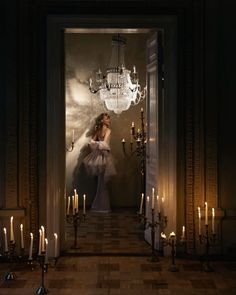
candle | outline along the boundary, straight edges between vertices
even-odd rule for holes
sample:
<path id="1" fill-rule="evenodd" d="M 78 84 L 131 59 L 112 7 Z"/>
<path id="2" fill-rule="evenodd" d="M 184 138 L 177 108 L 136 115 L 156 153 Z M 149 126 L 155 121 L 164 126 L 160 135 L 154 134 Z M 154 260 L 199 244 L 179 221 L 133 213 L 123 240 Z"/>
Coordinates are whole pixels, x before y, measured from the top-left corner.
<path id="1" fill-rule="evenodd" d="M 157 206 L 157 210 L 159 214 L 160 212 L 160 206 L 158 206 L 159 196 L 157 194 L 156 198 Z"/>
<path id="2" fill-rule="evenodd" d="M 41 226 L 42 234 L 42 240 L 41 251 L 44 252 L 45 252 L 45 241 L 44 243 L 45 239 L 45 231 L 44 226 Z"/>
<path id="3" fill-rule="evenodd" d="M 46 247 L 45 254 L 45 259 L 44 263 L 47 264 L 48 262 L 48 240 L 49 239 L 45 238 L 45 243 Z"/>
<path id="4" fill-rule="evenodd" d="M 169 236 L 170 236 L 170 238 L 174 239 L 175 237 L 175 233 L 173 232 L 171 232 Z"/>
<path id="5" fill-rule="evenodd" d="M 83 213 L 85 216 L 86 212 L 86 196 L 84 193 L 83 198 Z"/>
<path id="6" fill-rule="evenodd" d="M 42 231 L 43 230 L 39 229 L 39 244 L 38 255 L 41 255 L 42 243 Z"/>
<path id="7" fill-rule="evenodd" d="M 146 205 L 146 218 L 148 214 L 149 204 L 149 196 L 147 196 L 146 201 L 147 202 Z"/>
<path id="8" fill-rule="evenodd" d="M 70 197 L 69 195 L 68 200 L 67 211 L 67 215 L 69 215 L 70 209 Z"/>
<path id="9" fill-rule="evenodd" d="M 13 216 L 11 216 L 10 221 L 10 241 L 14 242 L 12 241 L 14 241 L 14 231 L 13 220 Z"/>
<path id="10" fill-rule="evenodd" d="M 136 73 L 136 68 L 134 64 L 133 69 L 133 73 Z"/>
<path id="11" fill-rule="evenodd" d="M 142 192 L 141 198 L 140 209 L 139 213 L 142 214 L 143 206 L 144 195 Z"/>
<path id="12" fill-rule="evenodd" d="M 201 214 L 200 207 L 198 207 L 198 217 L 199 223 L 198 221 L 199 229 L 199 235 L 201 235 Z"/>
<path id="13" fill-rule="evenodd" d="M 57 233 L 54 233 L 54 245 L 55 255 L 54 253 L 55 259 L 57 257 L 58 249 L 58 237 Z"/>
<path id="14" fill-rule="evenodd" d="M 212 233 L 215 234 L 215 210 L 216 209 L 212 208 Z"/>
<path id="15" fill-rule="evenodd" d="M 182 226 L 182 239 L 185 239 L 185 226 Z"/>
<path id="16" fill-rule="evenodd" d="M 5 252 L 8 252 L 8 247 L 7 234 L 7 230 L 4 226 L 3 230 L 4 234 L 4 246 Z"/>
<path id="17" fill-rule="evenodd" d="M 92 83 L 92 79 L 90 77 L 89 82 L 89 86 L 91 89 Z"/>
<path id="18" fill-rule="evenodd" d="M 24 246 L 24 239 L 23 228 L 23 224 L 20 224 L 20 231 L 21 243 L 21 247 L 23 250 Z"/>
<path id="19" fill-rule="evenodd" d="M 152 209 L 154 209 L 154 194 L 155 190 L 156 189 L 152 188 Z"/>
<path id="20" fill-rule="evenodd" d="M 78 195 L 76 192 L 75 197 L 75 213 L 78 213 Z"/>
<path id="21" fill-rule="evenodd" d="M 74 137 L 74 128 L 72 131 L 72 141 L 73 143 L 75 138 Z"/>
<path id="22" fill-rule="evenodd" d="M 29 258 L 27 259 L 32 260 L 32 256 L 33 246 L 33 233 L 30 233 L 30 239 L 31 237 L 30 243 L 29 254 Z"/>
<path id="23" fill-rule="evenodd" d="M 205 225 L 208 225 L 208 205 L 206 201 L 205 204 Z"/>
<path id="24" fill-rule="evenodd" d="M 75 198 L 73 194 L 72 196 L 72 208 L 73 216 L 75 213 Z"/>
<path id="25" fill-rule="evenodd" d="M 161 233 L 161 238 L 166 239 L 166 235 L 162 232 Z"/>

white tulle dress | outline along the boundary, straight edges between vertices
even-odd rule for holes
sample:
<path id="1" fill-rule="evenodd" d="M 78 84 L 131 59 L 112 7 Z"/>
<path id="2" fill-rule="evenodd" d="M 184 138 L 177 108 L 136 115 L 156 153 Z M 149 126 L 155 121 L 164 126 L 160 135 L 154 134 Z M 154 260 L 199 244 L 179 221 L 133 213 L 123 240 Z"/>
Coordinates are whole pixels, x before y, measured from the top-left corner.
<path id="1" fill-rule="evenodd" d="M 93 202 L 91 207 L 92 211 L 101 212 L 110 212 L 111 210 L 109 194 L 107 186 L 107 183 L 111 176 L 115 175 L 116 173 L 113 157 L 110 152 L 110 134 L 105 142 L 104 138 L 95 138 L 98 140 L 91 140 L 90 147 L 92 152 L 88 154 L 83 161 L 88 174 L 91 175 L 98 175 L 98 181 L 96 195 Z"/>

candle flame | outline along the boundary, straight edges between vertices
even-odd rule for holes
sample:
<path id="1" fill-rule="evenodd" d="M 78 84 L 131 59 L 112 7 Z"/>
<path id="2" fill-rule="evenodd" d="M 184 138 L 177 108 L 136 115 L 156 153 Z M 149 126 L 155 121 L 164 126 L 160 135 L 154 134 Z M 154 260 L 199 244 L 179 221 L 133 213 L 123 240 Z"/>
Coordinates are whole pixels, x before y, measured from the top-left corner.
<path id="1" fill-rule="evenodd" d="M 166 235 L 162 232 L 161 231 L 161 236 L 164 240 L 166 237 Z"/>
<path id="2" fill-rule="evenodd" d="M 48 245 L 48 239 L 46 237 L 45 240 L 46 245 Z"/>
<path id="3" fill-rule="evenodd" d="M 11 218 L 10 219 L 12 223 L 13 221 L 13 216 L 11 216 Z"/>
<path id="4" fill-rule="evenodd" d="M 58 237 L 57 233 L 54 233 L 55 240 L 56 239 L 58 239 Z"/>
<path id="5" fill-rule="evenodd" d="M 46 231 L 45 230 L 44 226 L 41 226 L 42 232 Z"/>
<path id="6" fill-rule="evenodd" d="M 30 236 L 32 240 L 33 238 L 33 233 L 30 233 Z"/>
<path id="7" fill-rule="evenodd" d="M 23 230 L 23 224 L 20 224 L 20 229 Z"/>
<path id="8" fill-rule="evenodd" d="M 3 229 L 4 233 L 5 235 L 7 231 L 5 227 Z"/>
<path id="9" fill-rule="evenodd" d="M 84 201 L 86 198 L 86 194 L 83 195 Z"/>

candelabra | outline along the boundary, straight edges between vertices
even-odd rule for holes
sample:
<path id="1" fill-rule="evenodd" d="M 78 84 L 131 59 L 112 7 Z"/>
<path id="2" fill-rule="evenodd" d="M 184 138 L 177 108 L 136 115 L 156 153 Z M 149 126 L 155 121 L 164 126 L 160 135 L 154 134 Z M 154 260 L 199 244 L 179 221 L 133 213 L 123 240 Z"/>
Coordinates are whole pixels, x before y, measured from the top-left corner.
<path id="1" fill-rule="evenodd" d="M 135 153 L 139 159 L 140 157 L 140 163 L 141 181 L 142 193 L 146 192 L 145 191 L 145 187 L 146 169 L 146 156 L 147 158 L 146 151 L 146 136 L 147 136 L 145 128 L 143 107 L 142 109 L 141 107 L 141 114 L 140 118 L 141 122 L 141 129 L 135 129 L 135 125 L 133 121 L 132 123 L 130 133 L 130 157 L 132 157 Z M 122 139 L 122 143 L 123 151 L 124 155 L 127 156 L 126 146 L 126 142 L 125 139 Z M 135 140 L 136 142 L 136 147 L 134 151 L 133 149 L 133 144 Z"/>
<path id="2" fill-rule="evenodd" d="M 77 245 L 77 237 L 78 227 L 80 224 L 80 223 L 85 221 L 86 215 L 85 213 L 81 214 L 80 215 L 78 211 L 74 211 L 72 215 L 67 214 L 66 217 L 67 222 L 73 225 L 74 231 L 74 242 L 73 246 L 70 247 L 73 249 L 79 249 L 79 247 Z"/>
<path id="3" fill-rule="evenodd" d="M 174 232 L 171 232 L 168 239 L 167 239 L 165 234 L 163 233 L 161 233 L 162 245 L 163 247 L 170 246 L 171 248 L 171 264 L 168 271 L 175 272 L 179 271 L 179 270 L 175 263 L 176 250 L 176 246 L 179 245 L 184 245 L 186 242 L 186 240 L 184 236 L 182 236 L 180 241 L 179 242 L 176 240 L 176 236 Z"/>
<path id="4" fill-rule="evenodd" d="M 38 256 L 38 260 L 41 270 L 41 284 L 36 291 L 36 294 L 47 294 L 48 292 L 48 291 L 45 286 L 44 283 L 44 275 L 48 270 L 48 260 L 46 255 L 45 252 L 43 252 L 39 255 Z"/>
<path id="5" fill-rule="evenodd" d="M 14 280 L 16 279 L 16 275 L 15 274 L 12 270 L 12 267 L 14 262 L 15 254 L 14 256 L 15 248 L 16 244 L 14 240 L 10 241 L 9 250 L 5 251 L 4 254 L 5 258 L 9 261 L 10 265 L 10 269 L 8 273 L 5 276 L 5 280 Z"/>
<path id="6" fill-rule="evenodd" d="M 205 261 L 203 265 L 203 268 L 205 272 L 210 272 L 214 271 L 214 270 L 210 263 L 209 250 L 210 246 L 212 246 L 216 241 L 216 235 L 214 232 L 210 233 L 209 234 L 209 229 L 208 224 L 205 224 L 205 235 L 199 234 L 199 240 L 201 244 L 205 244 Z"/>
<path id="7" fill-rule="evenodd" d="M 155 249 L 155 229 L 158 225 L 162 229 L 166 227 L 167 223 L 167 216 L 162 216 L 161 212 L 158 212 L 157 219 L 155 222 L 155 212 L 154 208 L 152 208 L 151 215 L 151 222 L 146 219 L 146 229 L 150 228 L 151 230 L 151 242 L 152 252 L 151 256 L 148 260 L 151 262 L 155 262 L 160 260 L 159 259 L 157 255 L 157 251 Z"/>

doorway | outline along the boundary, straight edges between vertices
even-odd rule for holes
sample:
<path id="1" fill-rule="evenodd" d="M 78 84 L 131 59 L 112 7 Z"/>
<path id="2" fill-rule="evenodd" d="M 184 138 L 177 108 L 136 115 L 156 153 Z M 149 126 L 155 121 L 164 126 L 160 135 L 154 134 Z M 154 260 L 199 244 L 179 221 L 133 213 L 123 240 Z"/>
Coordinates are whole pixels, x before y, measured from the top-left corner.
<path id="1" fill-rule="evenodd" d="M 55 17 L 51 16 L 48 22 L 48 41 L 47 60 L 48 64 L 47 111 L 47 172 L 47 178 L 52 179 L 47 182 L 46 195 L 46 222 L 48 229 L 49 235 L 57 230 L 60 234 L 61 250 L 65 250 L 65 224 L 64 219 L 66 206 L 65 175 L 65 149 L 66 143 L 62 133 L 65 128 L 61 122 L 65 119 L 65 112 L 63 78 L 63 43 L 64 35 L 61 34 L 65 28 L 78 27 L 84 28 L 88 26 L 101 27 L 107 26 L 107 19 L 94 20 L 90 19 L 71 18 Z M 165 168 L 159 170 L 159 175 L 154 175 L 155 180 L 159 179 L 165 189 L 166 196 L 165 211 L 170 216 L 168 226 L 172 230 L 176 228 L 176 169 L 175 165 L 176 161 L 176 88 L 176 36 L 177 26 L 174 18 L 151 18 L 145 19 L 143 18 L 143 28 L 146 20 L 149 28 L 162 27 L 165 31 L 165 46 L 167 61 L 165 65 L 166 78 L 166 83 L 165 104 L 160 112 L 162 114 L 159 128 L 163 128 L 163 133 L 165 133 L 165 141 L 162 142 L 158 152 L 165 160 Z M 124 23 L 129 23 L 129 27 L 136 26 L 136 20 L 131 17 L 126 19 L 115 18 L 108 23 L 122 30 Z M 130 121 L 127 125 L 127 130 L 129 130 Z M 40 210 L 43 210 L 44 205 L 42 204 Z M 139 204 L 136 197 L 136 206 Z M 173 129 L 167 129 L 171 127 L 172 125 Z M 169 83 L 172 76 L 172 81 Z M 149 239 L 147 235 L 146 239 Z"/>

